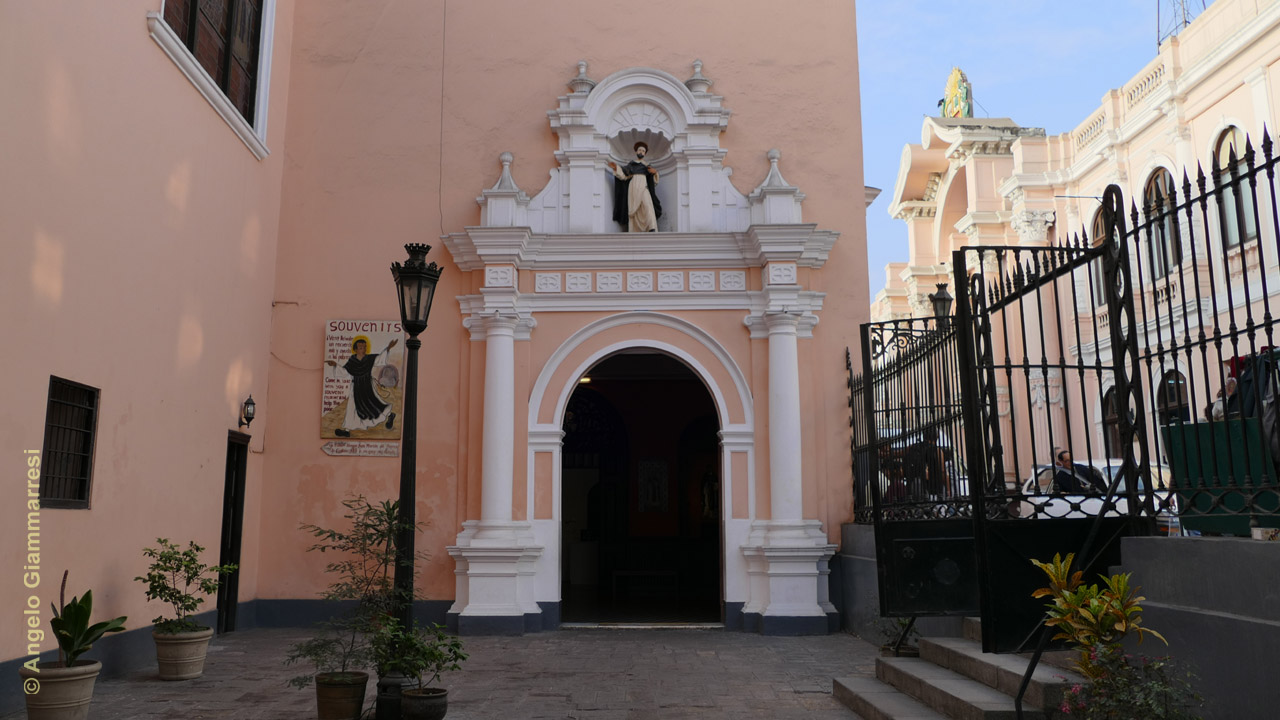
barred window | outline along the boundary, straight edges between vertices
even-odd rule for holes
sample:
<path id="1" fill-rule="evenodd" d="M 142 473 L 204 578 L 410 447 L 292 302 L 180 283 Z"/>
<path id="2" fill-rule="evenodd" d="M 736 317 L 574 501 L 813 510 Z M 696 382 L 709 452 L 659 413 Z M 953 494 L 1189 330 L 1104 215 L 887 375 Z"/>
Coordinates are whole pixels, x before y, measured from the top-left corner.
<path id="1" fill-rule="evenodd" d="M 1253 199 L 1243 157 L 1246 146 L 1245 134 L 1237 127 L 1231 126 L 1220 135 L 1215 151 L 1215 164 L 1218 173 L 1216 179 L 1221 192 L 1219 199 L 1219 216 L 1222 235 L 1226 247 L 1233 247 L 1256 240 L 1258 235 Z M 1238 182 L 1233 184 L 1233 172 Z"/>
<path id="2" fill-rule="evenodd" d="M 1191 421 L 1186 378 L 1179 372 L 1174 369 L 1164 374 L 1157 392 L 1157 398 L 1158 418 L 1161 425 L 1168 425 L 1178 421 Z"/>
<path id="3" fill-rule="evenodd" d="M 164 20 L 190 51 L 197 61 L 237 109 L 246 121 L 253 125 L 255 107 L 262 14 L 262 0 L 165 0 L 163 14 Z"/>
<path id="4" fill-rule="evenodd" d="M 49 389 L 41 468 L 40 499 L 43 506 L 59 508 L 89 508 L 99 397 L 99 389 L 51 376 Z"/>
<path id="5" fill-rule="evenodd" d="M 1121 455 L 1121 448 L 1119 414 L 1116 402 L 1116 390 L 1112 388 L 1105 393 L 1103 401 L 1103 416 L 1104 446 L 1107 457 L 1117 457 Z"/>
<path id="6" fill-rule="evenodd" d="M 1107 304 L 1105 283 L 1104 262 L 1102 258 L 1097 258 L 1091 262 L 1089 266 L 1091 293 L 1094 307 L 1104 308 Z M 1107 231 L 1106 225 L 1102 211 L 1100 209 L 1095 215 L 1091 225 L 1092 235 L 1090 239 L 1091 244 L 1096 247 L 1104 241 Z"/>
<path id="7" fill-rule="evenodd" d="M 1167 170 L 1162 168 L 1155 171 L 1148 180 L 1144 190 L 1144 208 L 1149 229 L 1149 248 L 1142 248 L 1140 264 L 1150 266 L 1151 279 L 1161 279 L 1182 262 L 1181 242 L 1175 231 L 1176 209 L 1174 205 L 1175 184 L 1172 174 Z"/>

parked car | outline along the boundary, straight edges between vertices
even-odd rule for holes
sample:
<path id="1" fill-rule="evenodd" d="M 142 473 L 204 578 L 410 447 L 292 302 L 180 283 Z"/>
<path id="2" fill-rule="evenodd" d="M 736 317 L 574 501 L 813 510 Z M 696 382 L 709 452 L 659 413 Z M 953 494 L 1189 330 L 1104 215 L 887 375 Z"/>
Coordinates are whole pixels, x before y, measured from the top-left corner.
<path id="1" fill-rule="evenodd" d="M 1082 476 L 1096 487 L 1095 491 L 1083 493 L 1061 493 L 1054 488 L 1053 476 L 1060 468 L 1050 465 L 1035 465 L 1031 474 L 1022 484 L 1022 496 L 1019 506 L 1020 517 L 1043 519 L 1095 517 L 1100 513 L 1105 491 L 1123 465 L 1123 459 L 1106 459 L 1075 463 L 1077 476 Z M 1181 535 L 1176 494 L 1168 492 L 1173 476 L 1166 465 L 1152 465 L 1151 476 L 1154 484 L 1153 499 L 1157 506 L 1157 528 L 1162 535 Z M 1116 508 L 1108 511 L 1107 515 L 1118 516 L 1128 512 L 1127 482 L 1122 476 L 1113 499 Z"/>

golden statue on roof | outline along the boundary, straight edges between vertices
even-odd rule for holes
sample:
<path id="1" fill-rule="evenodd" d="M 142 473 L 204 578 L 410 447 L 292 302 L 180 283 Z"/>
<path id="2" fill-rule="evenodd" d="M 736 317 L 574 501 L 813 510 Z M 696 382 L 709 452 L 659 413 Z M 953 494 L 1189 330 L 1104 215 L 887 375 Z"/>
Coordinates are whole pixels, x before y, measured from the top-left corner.
<path id="1" fill-rule="evenodd" d="M 957 67 L 953 67 L 947 81 L 945 93 L 942 105 L 942 116 L 950 118 L 973 118 L 973 110 L 972 87 L 964 73 Z"/>

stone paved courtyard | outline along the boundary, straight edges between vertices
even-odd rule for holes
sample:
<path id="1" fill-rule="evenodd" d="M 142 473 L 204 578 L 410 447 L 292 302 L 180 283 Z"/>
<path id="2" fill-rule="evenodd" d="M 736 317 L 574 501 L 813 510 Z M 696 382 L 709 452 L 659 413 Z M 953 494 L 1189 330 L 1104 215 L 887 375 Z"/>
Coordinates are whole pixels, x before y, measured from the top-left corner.
<path id="1" fill-rule="evenodd" d="M 657 718 L 856 720 L 856 716 L 832 698 L 832 677 L 874 673 L 875 646 L 847 634 L 789 639 L 715 630 L 574 629 L 516 637 L 466 637 L 470 660 L 444 680 L 450 691 L 449 720 L 548 718 L 635 720 Z M 314 690 L 294 691 L 284 683 L 297 670 L 280 665 L 288 645 L 306 636 L 302 630 L 243 630 L 218 639 L 211 648 L 204 677 L 189 682 L 160 682 L 153 669 L 126 678 L 98 682 L 90 720 L 227 719 L 309 720 L 316 717 Z M 22 718 L 22 711 L 4 718 Z"/>

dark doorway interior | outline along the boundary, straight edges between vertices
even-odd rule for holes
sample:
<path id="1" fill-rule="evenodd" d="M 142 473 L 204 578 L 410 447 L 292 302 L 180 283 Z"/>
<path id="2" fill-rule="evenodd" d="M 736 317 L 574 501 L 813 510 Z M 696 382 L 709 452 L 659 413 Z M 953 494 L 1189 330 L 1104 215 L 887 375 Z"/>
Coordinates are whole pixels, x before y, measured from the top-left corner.
<path id="1" fill-rule="evenodd" d="M 567 622 L 718 622 L 722 621 L 721 515 L 718 422 L 713 401 L 704 384 L 681 362 L 659 353 L 626 353 L 610 357 L 593 368 L 571 396 L 566 413 L 562 458 L 562 619 Z"/>
<path id="2" fill-rule="evenodd" d="M 249 435 L 231 430 L 228 436 L 219 565 L 240 564 L 243 522 L 245 481 L 246 476 Z M 217 596 L 217 625 L 216 630 L 219 634 L 232 631 L 236 628 L 239 569 L 220 578 Z"/>

